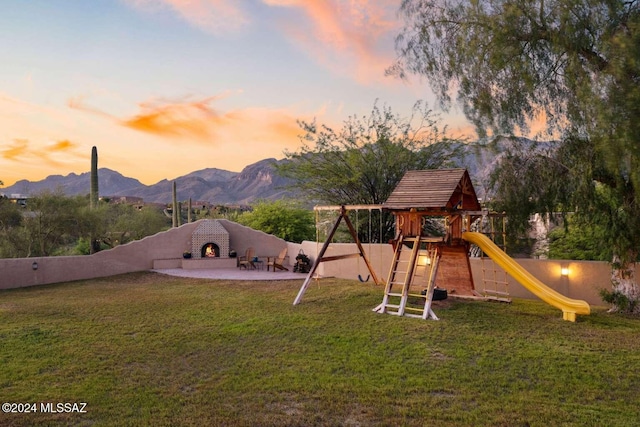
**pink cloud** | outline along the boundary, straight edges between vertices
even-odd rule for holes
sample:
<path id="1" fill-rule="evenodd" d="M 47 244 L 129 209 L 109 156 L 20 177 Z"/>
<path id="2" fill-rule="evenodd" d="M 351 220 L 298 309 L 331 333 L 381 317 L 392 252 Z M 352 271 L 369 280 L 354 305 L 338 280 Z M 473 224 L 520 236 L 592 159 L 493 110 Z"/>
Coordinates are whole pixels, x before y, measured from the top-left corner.
<path id="1" fill-rule="evenodd" d="M 234 0 L 126 0 L 135 7 L 142 9 L 151 10 L 164 7 L 169 7 L 189 23 L 202 30 L 210 33 L 219 35 L 231 32 L 236 32 L 249 23 L 249 18 L 246 12 L 241 6 L 241 2 Z"/>
<path id="2" fill-rule="evenodd" d="M 289 36 L 293 43 L 300 45 L 305 52 L 313 52 L 317 55 L 314 59 L 323 65 L 341 74 L 349 74 L 358 81 L 365 83 L 384 80 L 384 70 L 393 61 L 393 38 L 399 26 L 395 14 L 398 6 L 397 1 L 387 0 L 318 0 L 314 1 L 296 0 L 263 0 L 263 3 L 273 7 L 288 7 L 297 9 L 305 15 L 308 22 L 300 21 L 286 21 L 281 24 L 282 28 Z M 307 23 L 311 24 L 310 32 Z"/>
<path id="3" fill-rule="evenodd" d="M 321 65 L 338 74 L 347 75 L 362 83 L 392 81 L 384 76 L 384 71 L 394 61 L 394 38 L 400 26 L 396 15 L 398 7 L 398 0 L 261 0 L 263 4 L 274 9 L 287 8 L 297 14 L 301 15 L 301 19 L 282 16 L 277 22 L 277 29 L 285 33 L 289 40 Z M 242 30 L 259 21 L 260 16 L 252 16 L 247 2 L 235 0 L 126 0 L 139 9 L 150 10 L 161 8 L 169 8 L 190 24 L 204 31 L 217 35 L 221 35 Z"/>

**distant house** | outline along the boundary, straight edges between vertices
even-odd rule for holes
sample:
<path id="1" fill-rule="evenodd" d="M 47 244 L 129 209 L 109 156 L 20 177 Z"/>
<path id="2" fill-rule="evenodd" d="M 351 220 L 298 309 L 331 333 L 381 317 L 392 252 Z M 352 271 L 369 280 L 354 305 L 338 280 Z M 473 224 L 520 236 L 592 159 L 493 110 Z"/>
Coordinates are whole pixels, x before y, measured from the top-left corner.
<path id="1" fill-rule="evenodd" d="M 104 198 L 109 199 L 110 203 L 117 204 L 128 204 L 135 205 L 142 204 L 144 203 L 143 198 L 139 197 L 131 196 L 109 196 L 111 197 L 106 197 Z"/>
<path id="2" fill-rule="evenodd" d="M 15 193 L 11 194 L 0 193 L 0 197 L 5 198 L 12 202 L 17 204 L 23 207 L 25 207 L 27 203 L 27 201 L 29 197 L 25 195 Z"/>

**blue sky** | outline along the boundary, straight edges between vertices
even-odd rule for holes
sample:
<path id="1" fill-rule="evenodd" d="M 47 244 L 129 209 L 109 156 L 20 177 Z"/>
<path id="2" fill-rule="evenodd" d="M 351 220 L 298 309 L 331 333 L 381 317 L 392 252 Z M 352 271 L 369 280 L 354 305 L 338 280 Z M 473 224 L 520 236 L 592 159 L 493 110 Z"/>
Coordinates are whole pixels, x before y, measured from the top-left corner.
<path id="1" fill-rule="evenodd" d="M 383 74 L 395 57 L 393 42 L 400 26 L 397 16 L 398 1 L 384 0 L 50 0 L 3 0 L 0 5 L 0 180 L 9 186 L 19 179 L 40 180 L 49 175 L 88 172 L 91 147 L 98 146 L 100 167 L 107 167 L 150 184 L 208 167 L 239 171 L 248 164 L 269 157 L 282 158 L 284 150 L 297 150 L 299 132 L 296 120 L 312 120 L 338 127 L 350 115 L 367 116 L 376 100 L 405 115 L 420 98 L 433 107 L 434 101 L 424 81 L 403 82 Z M 470 134 L 470 125 L 457 113 L 441 114 L 453 135 Z"/>

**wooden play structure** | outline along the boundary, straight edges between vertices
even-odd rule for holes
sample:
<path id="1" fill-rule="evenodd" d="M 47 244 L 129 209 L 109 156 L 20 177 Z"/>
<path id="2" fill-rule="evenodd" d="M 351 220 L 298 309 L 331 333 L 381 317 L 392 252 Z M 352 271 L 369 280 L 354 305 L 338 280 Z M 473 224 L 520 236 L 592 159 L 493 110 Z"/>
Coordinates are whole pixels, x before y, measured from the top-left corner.
<path id="1" fill-rule="evenodd" d="M 375 309 L 380 312 L 415 317 L 438 319 L 430 308 L 436 283 L 449 294 L 459 296 L 476 296 L 468 255 L 470 245 L 462 239 L 463 223 L 476 217 L 481 209 L 468 172 L 464 169 L 408 171 L 383 206 L 395 216 L 396 232 L 394 256 L 385 289 L 382 303 Z"/>
<path id="2" fill-rule="evenodd" d="M 300 302 L 318 266 L 324 262 L 356 257 L 361 257 L 375 283 L 383 284 L 376 275 L 358 238 L 357 232 L 348 215 L 349 211 L 363 209 L 386 209 L 395 216 L 396 234 L 394 241 L 394 255 L 385 288 L 383 301 L 375 311 L 400 315 L 438 319 L 430 308 L 436 283 L 445 284 L 448 293 L 458 295 L 476 296 L 468 258 L 469 244 L 462 239 L 463 219 L 468 219 L 465 214 L 471 212 L 478 213 L 481 209 L 468 173 L 465 169 L 408 171 L 384 205 L 356 205 L 317 207 L 322 210 L 339 210 L 336 220 L 293 304 Z M 358 249 L 357 253 L 329 257 L 325 254 L 339 225 L 344 221 Z M 427 233 L 427 222 L 436 226 L 436 233 Z"/>
<path id="3" fill-rule="evenodd" d="M 295 300 L 294 305 L 300 302 L 318 266 L 323 262 L 355 257 L 362 258 L 374 282 L 381 285 L 358 238 L 357 232 L 349 219 L 348 212 L 354 209 L 383 209 L 391 212 L 395 218 L 395 237 L 393 241 L 394 253 L 384 291 L 383 302 L 373 310 L 378 312 L 411 317 L 438 319 L 431 306 L 435 294 L 457 297 L 508 300 L 507 272 L 523 285 L 546 302 L 562 309 L 564 320 L 575 321 L 576 314 L 589 314 L 590 308 L 586 302 L 564 297 L 532 277 L 491 240 L 481 233 L 470 231 L 492 215 L 481 207 L 467 170 L 463 169 L 412 170 L 405 174 L 385 203 L 381 205 L 356 205 L 325 208 L 339 211 L 337 219 Z M 493 283 L 501 285 L 501 289 L 487 290 L 486 284 L 489 280 L 483 264 L 483 289 L 477 291 L 472 275 L 469 257 L 471 242 L 493 259 Z M 329 257 L 325 254 L 341 221 L 345 222 L 358 250 L 357 253 Z M 505 271 L 504 279 L 497 280 L 496 263 Z M 494 237 L 499 234 L 495 232 L 491 217 L 491 229 Z"/>

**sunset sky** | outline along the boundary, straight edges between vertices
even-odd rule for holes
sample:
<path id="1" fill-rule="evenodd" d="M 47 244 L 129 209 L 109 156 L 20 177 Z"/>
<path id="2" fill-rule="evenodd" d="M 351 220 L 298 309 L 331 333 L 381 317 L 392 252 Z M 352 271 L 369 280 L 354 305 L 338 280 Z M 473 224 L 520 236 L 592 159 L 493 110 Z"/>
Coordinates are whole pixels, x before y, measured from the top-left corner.
<path id="1" fill-rule="evenodd" d="M 300 146 L 297 119 L 313 120 L 338 127 L 349 115 L 367 116 L 376 100 L 405 115 L 417 100 L 424 99 L 435 110 L 434 101 L 424 81 L 403 82 L 383 74 L 395 57 L 394 40 L 400 25 L 397 15 L 398 0 L 5 0 L 0 3 L 0 177 L 6 187 L 21 179 L 40 180 L 52 174 L 86 173 L 90 168 L 91 146 L 98 146 L 99 164 L 149 184 L 209 167 L 238 171 L 248 164 L 270 157 L 283 158 L 285 149 L 295 150 Z M 459 112 L 441 115 L 453 135 L 468 132 L 469 126 Z"/>

